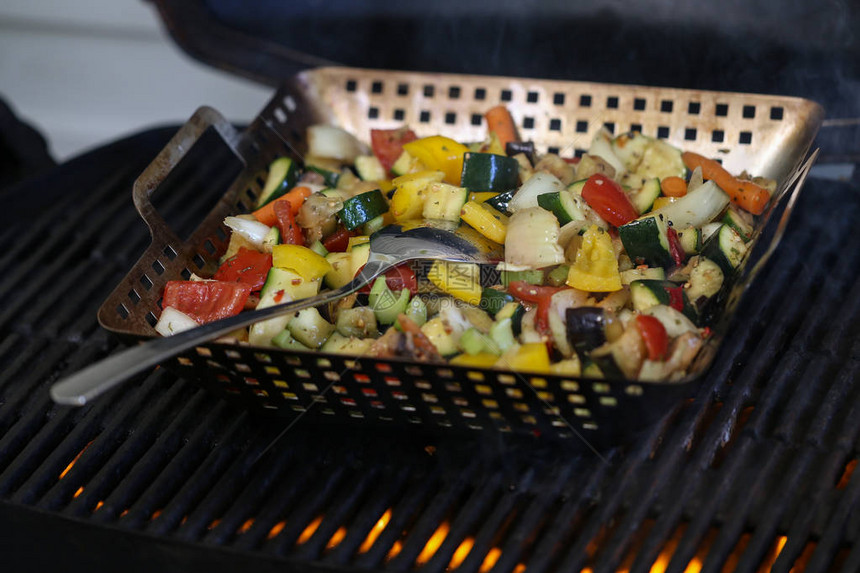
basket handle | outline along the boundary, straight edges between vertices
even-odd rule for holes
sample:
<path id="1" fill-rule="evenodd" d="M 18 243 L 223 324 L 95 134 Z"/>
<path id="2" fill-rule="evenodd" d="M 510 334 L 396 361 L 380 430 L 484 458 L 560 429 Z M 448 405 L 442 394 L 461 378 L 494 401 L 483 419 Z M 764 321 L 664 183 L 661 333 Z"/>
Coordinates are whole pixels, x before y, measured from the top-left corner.
<path id="1" fill-rule="evenodd" d="M 214 128 L 231 151 L 245 164 L 247 163 L 240 147 L 240 134 L 216 109 L 201 105 L 135 181 L 133 187 L 133 202 L 138 212 L 149 228 L 152 236 L 164 235 L 170 237 L 171 242 L 182 243 L 157 211 L 151 201 L 151 196 L 209 127 Z"/>

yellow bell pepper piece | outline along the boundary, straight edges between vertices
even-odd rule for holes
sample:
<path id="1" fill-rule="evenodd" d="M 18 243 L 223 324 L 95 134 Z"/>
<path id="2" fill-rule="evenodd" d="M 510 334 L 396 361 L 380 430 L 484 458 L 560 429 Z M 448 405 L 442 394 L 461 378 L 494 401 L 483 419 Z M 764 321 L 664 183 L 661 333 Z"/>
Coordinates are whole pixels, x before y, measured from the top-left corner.
<path id="1" fill-rule="evenodd" d="M 577 252 L 575 260 L 568 273 L 567 284 L 576 289 L 593 292 L 609 292 L 621 290 L 622 284 L 618 264 L 613 248 L 611 238 L 607 232 L 596 225 L 592 225 L 584 234 L 582 244 Z"/>
<path id="2" fill-rule="evenodd" d="M 420 218 L 423 212 L 425 191 L 430 184 L 442 181 L 445 175 L 443 171 L 436 171 L 424 170 L 416 173 L 412 173 L 398 177 L 392 180 L 395 190 L 390 203 L 390 212 L 396 221 L 401 221 Z"/>
<path id="3" fill-rule="evenodd" d="M 534 342 L 512 347 L 499 358 L 496 364 L 498 367 L 518 371 L 525 371 L 546 373 L 550 371 L 550 360 L 547 348 L 545 344 L 541 342 Z"/>
<path id="4" fill-rule="evenodd" d="M 481 353 L 470 355 L 465 353 L 455 356 L 448 361 L 451 365 L 480 368 L 490 368 L 494 366 L 498 360 L 498 356 L 490 353 Z"/>
<path id="5" fill-rule="evenodd" d="M 507 227 L 508 217 L 495 209 L 483 203 L 479 203 L 474 201 L 468 201 L 462 206 L 460 215 L 461 219 L 487 238 L 499 244 L 504 244 L 507 231 Z"/>
<path id="6" fill-rule="evenodd" d="M 656 198 L 653 205 L 651 210 L 656 210 L 671 204 L 675 202 L 679 198 L 665 196 L 661 196 Z"/>
<path id="7" fill-rule="evenodd" d="M 420 139 L 404 144 L 403 147 L 409 154 L 418 159 L 429 169 L 443 171 L 445 175 L 444 181 L 456 185 L 460 185 L 464 154 L 470 150 L 466 146 L 452 139 L 437 135 Z"/>
<path id="8" fill-rule="evenodd" d="M 487 200 L 499 194 L 496 192 L 488 191 L 490 192 L 470 192 L 468 198 L 469 201 L 473 201 L 479 203 L 483 203 Z"/>
<path id="9" fill-rule="evenodd" d="M 322 256 L 303 246 L 290 244 L 274 245 L 272 254 L 273 266 L 292 270 L 307 281 L 312 281 L 322 277 L 332 270 L 331 264 Z"/>
<path id="10" fill-rule="evenodd" d="M 482 288 L 480 281 L 480 268 L 477 264 L 469 263 L 457 263 L 442 261 L 435 261 L 427 275 L 428 279 L 438 288 L 456 298 L 477 306 L 481 303 Z"/>
<path id="11" fill-rule="evenodd" d="M 370 238 L 368 235 L 357 235 L 349 237 L 348 242 L 347 251 L 350 251 L 354 246 L 363 244 L 369 242 Z"/>

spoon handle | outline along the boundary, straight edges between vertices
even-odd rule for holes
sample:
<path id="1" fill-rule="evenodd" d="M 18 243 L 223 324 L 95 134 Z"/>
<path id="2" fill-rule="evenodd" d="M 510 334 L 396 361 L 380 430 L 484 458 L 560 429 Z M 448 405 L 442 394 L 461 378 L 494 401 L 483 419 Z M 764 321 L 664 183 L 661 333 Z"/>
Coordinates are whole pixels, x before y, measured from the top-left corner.
<path id="1" fill-rule="evenodd" d="M 377 276 L 393 266 L 389 261 L 370 261 L 352 281 L 337 289 L 320 293 L 312 297 L 242 313 L 196 327 L 168 337 L 155 338 L 116 353 L 77 372 L 54 384 L 49 392 L 56 403 L 64 405 L 83 406 L 93 399 L 135 375 L 156 365 L 184 351 L 222 336 L 242 327 L 264 320 L 333 301 L 356 291 L 368 284 Z"/>

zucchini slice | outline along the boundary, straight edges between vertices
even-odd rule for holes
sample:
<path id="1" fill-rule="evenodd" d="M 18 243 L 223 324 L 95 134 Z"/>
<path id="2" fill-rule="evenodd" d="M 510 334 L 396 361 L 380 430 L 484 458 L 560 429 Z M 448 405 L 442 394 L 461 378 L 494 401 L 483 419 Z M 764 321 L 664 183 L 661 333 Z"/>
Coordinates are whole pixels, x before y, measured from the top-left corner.
<path id="1" fill-rule="evenodd" d="M 660 196 L 661 192 L 660 180 L 656 178 L 650 178 L 645 181 L 643 185 L 635 194 L 631 199 L 634 206 L 640 215 L 651 210 L 656 199 Z"/>
<path id="2" fill-rule="evenodd" d="M 667 220 L 661 216 L 649 216 L 637 219 L 618 228 L 619 236 L 628 255 L 635 264 L 645 264 L 649 266 L 670 267 L 675 264 L 670 251 L 667 233 Z"/>
<path id="3" fill-rule="evenodd" d="M 341 220 L 346 228 L 351 231 L 388 211 L 389 207 L 388 203 L 380 190 L 376 189 L 355 196 L 348 199 L 343 202 L 343 206 L 339 214 Z"/>
<path id="4" fill-rule="evenodd" d="M 519 183 L 519 163 L 514 159 L 510 157 L 488 153 L 467 152 L 464 156 L 463 168 L 461 178 L 461 186 L 471 191 L 489 191 L 500 192 L 515 189 Z"/>
<path id="5" fill-rule="evenodd" d="M 585 217 L 575 200 L 573 194 L 567 190 L 561 190 L 563 191 L 542 194 L 537 196 L 538 205 L 543 208 L 552 212 L 556 217 L 562 226 L 574 220 L 585 220 Z"/>
<path id="6" fill-rule="evenodd" d="M 263 189 L 260 195 L 257 199 L 256 208 L 258 209 L 273 200 L 283 195 L 295 185 L 298 179 L 298 168 L 295 161 L 287 157 L 281 157 L 276 159 L 270 164 L 267 178 Z"/>
<path id="7" fill-rule="evenodd" d="M 729 225 L 723 224 L 716 233 L 710 237 L 702 250 L 702 255 L 718 264 L 726 277 L 731 277 L 739 266 L 747 252 L 748 246 L 743 240 L 741 236 Z"/>

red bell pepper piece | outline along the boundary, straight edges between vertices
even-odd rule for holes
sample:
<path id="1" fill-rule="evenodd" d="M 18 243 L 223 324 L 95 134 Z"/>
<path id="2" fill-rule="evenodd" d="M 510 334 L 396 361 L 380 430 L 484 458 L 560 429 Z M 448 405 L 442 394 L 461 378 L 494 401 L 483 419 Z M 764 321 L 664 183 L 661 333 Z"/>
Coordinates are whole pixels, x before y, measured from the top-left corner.
<path id="1" fill-rule="evenodd" d="M 190 316 L 200 323 L 210 322 L 235 315 L 242 311 L 251 291 L 251 287 L 247 284 L 237 282 L 217 281 L 169 281 L 165 287 L 162 306 L 166 307 L 170 306 Z"/>
<path id="2" fill-rule="evenodd" d="M 304 237 L 300 227 L 296 222 L 291 205 L 290 201 L 279 201 L 274 204 L 274 210 L 281 236 L 281 244 L 287 244 L 304 245 Z"/>
<path id="3" fill-rule="evenodd" d="M 351 234 L 344 226 L 339 225 L 336 231 L 323 239 L 323 245 L 328 252 L 345 252 L 348 247 L 349 239 Z"/>
<path id="4" fill-rule="evenodd" d="M 253 292 L 259 291 L 265 282 L 269 270 L 272 266 L 272 255 L 244 247 L 240 247 L 237 253 L 225 261 L 218 269 L 213 276 L 215 280 L 248 284 Z"/>
<path id="5" fill-rule="evenodd" d="M 680 242 L 680 239 L 677 232 L 673 227 L 667 227 L 667 237 L 670 254 L 675 264 L 679 266 L 682 265 L 686 257 L 686 254 Z"/>
<path id="6" fill-rule="evenodd" d="M 371 146 L 374 154 L 379 160 L 386 172 L 390 171 L 392 166 L 403 152 L 403 144 L 417 140 L 417 135 L 411 130 L 404 127 L 396 129 L 375 129 L 371 130 Z"/>
<path id="7" fill-rule="evenodd" d="M 549 332 L 549 311 L 551 303 L 551 296 L 567 287 L 555 287 L 534 285 L 524 281 L 512 281 L 508 287 L 508 292 L 512 295 L 523 301 L 533 303 L 537 305 L 535 321 L 535 327 L 539 333 L 544 334 Z"/>
<path id="8" fill-rule="evenodd" d="M 638 217 L 638 212 L 618 183 L 602 174 L 597 173 L 589 177 L 582 189 L 582 199 L 591 207 L 605 220 L 616 227 L 626 224 Z"/>
<path id="9" fill-rule="evenodd" d="M 403 263 L 393 268 L 383 274 L 386 281 L 386 286 L 392 291 L 396 293 L 404 289 L 408 289 L 411 297 L 418 293 L 418 288 L 417 279 L 410 263 Z M 367 285 L 358 292 L 365 293 L 369 293 L 371 289 L 371 285 Z M 364 266 L 357 271 L 356 275 L 360 273 Z"/>
<path id="10" fill-rule="evenodd" d="M 640 314 L 636 316 L 636 324 L 643 339 L 648 355 L 648 360 L 663 360 L 668 350 L 668 337 L 666 329 L 658 319 L 652 316 Z"/>

